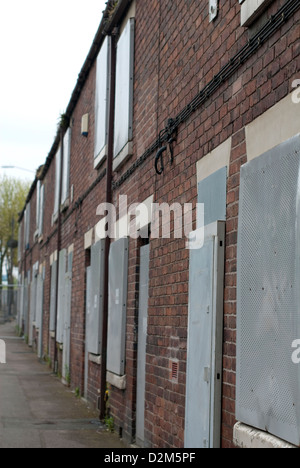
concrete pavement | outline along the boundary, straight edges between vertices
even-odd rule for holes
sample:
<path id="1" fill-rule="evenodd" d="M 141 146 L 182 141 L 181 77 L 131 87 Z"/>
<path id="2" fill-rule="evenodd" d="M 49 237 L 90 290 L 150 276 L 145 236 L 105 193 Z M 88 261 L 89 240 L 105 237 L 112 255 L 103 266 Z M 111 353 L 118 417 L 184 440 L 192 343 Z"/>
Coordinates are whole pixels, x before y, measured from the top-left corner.
<path id="1" fill-rule="evenodd" d="M 0 448 L 126 448 L 116 435 L 108 433 L 104 427 L 98 422 L 98 414 L 89 408 L 68 389 L 64 387 L 56 377 L 52 375 L 47 365 L 40 364 L 36 356 L 26 345 L 23 340 L 15 336 L 14 323 L 0 325 L 0 338 L 6 342 L 7 365 L 0 364 Z"/>

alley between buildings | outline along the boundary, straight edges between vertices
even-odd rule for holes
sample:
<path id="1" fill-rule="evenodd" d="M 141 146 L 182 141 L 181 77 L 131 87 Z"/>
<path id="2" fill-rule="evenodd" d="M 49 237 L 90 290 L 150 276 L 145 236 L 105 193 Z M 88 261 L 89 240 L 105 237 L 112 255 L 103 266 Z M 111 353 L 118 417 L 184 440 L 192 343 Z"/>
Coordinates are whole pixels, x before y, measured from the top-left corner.
<path id="1" fill-rule="evenodd" d="M 98 421 L 98 414 L 90 409 L 68 389 L 63 386 L 47 365 L 39 363 L 35 354 L 25 345 L 23 338 L 16 338 L 14 322 L 0 326 L 0 338 L 6 342 L 6 356 L 7 364 L 0 364 L 0 448 L 120 448 L 125 447 L 116 435 L 108 433 L 105 427 Z"/>

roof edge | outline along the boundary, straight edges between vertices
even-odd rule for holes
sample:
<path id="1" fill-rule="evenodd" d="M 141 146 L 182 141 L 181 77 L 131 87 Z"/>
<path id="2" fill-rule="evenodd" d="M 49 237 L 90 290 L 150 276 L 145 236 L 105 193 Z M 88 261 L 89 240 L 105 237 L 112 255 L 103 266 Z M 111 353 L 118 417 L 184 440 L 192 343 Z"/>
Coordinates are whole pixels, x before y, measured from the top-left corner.
<path id="1" fill-rule="evenodd" d="M 82 90 L 87 80 L 92 67 L 97 57 L 106 36 L 111 34 L 113 30 L 118 24 L 132 3 L 132 0 L 108 0 L 106 8 L 103 12 L 103 16 L 87 56 L 79 74 L 76 85 L 73 91 L 65 113 L 65 116 L 70 119 L 80 98 Z M 60 127 L 59 125 L 54 141 L 47 158 L 42 172 L 39 176 L 39 180 L 43 180 L 45 177 L 58 149 L 60 141 Z M 19 222 L 21 222 L 27 205 L 31 199 L 37 184 L 37 177 L 36 177 L 29 191 L 23 211 L 20 213 Z"/>

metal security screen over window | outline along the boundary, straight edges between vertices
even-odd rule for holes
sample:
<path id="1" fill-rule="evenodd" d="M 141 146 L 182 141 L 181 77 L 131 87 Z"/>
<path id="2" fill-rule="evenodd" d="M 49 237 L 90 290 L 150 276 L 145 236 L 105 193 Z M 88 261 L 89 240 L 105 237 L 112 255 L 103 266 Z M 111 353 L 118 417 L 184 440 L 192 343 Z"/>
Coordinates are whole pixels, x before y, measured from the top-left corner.
<path id="1" fill-rule="evenodd" d="M 115 124 L 115 133 L 114 156 L 118 155 L 128 142 L 132 140 L 133 97 L 133 79 L 134 57 L 134 34 L 135 20 L 130 18 L 118 42 L 117 47 L 116 83 Z"/>
<path id="2" fill-rule="evenodd" d="M 238 284 L 237 313 L 238 317 L 237 368 L 237 419 L 242 422 L 268 432 L 296 445 L 300 445 L 300 367 L 292 362 L 292 342 L 300 337 L 300 217 L 299 206 L 300 194 L 300 135 L 243 166 L 241 173 L 241 188 L 239 216 L 238 263 Z"/>

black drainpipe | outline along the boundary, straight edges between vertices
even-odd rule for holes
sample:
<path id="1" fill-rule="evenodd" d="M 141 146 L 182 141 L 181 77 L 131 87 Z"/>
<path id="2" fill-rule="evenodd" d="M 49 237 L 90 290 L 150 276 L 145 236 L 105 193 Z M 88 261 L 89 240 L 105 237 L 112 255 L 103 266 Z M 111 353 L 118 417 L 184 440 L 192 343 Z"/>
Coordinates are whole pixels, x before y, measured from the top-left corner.
<path id="1" fill-rule="evenodd" d="M 63 177 L 63 169 L 64 147 L 63 143 L 64 137 L 64 130 L 61 124 L 60 131 L 60 169 L 59 192 L 58 210 L 57 233 L 57 264 L 56 287 L 56 296 L 55 301 L 56 299 L 55 312 L 55 326 L 54 349 L 54 373 L 58 374 L 58 360 L 57 339 L 57 325 L 58 305 L 59 283 L 59 255 L 61 248 L 61 208 L 60 210 L 61 204 L 62 189 Z"/>
<path id="2" fill-rule="evenodd" d="M 107 351 L 107 340 L 108 318 L 109 292 L 109 255 L 111 239 L 108 235 L 105 240 L 105 254 L 104 287 L 103 310 L 102 348 L 101 354 L 100 401 L 100 420 L 104 420 L 106 416 L 106 393 Z M 112 182 L 114 147 L 114 122 L 115 100 L 116 63 L 116 39 L 115 35 L 111 35 L 111 53 L 110 92 L 108 142 L 107 168 L 106 175 L 106 203 L 112 203 Z"/>

